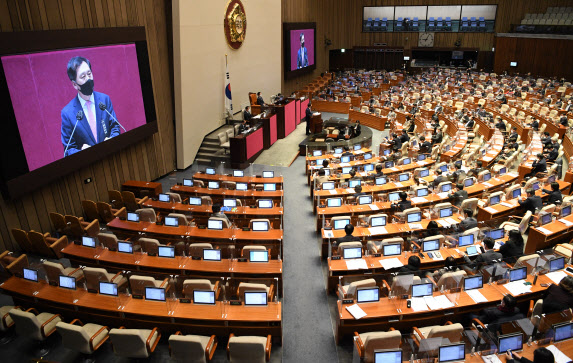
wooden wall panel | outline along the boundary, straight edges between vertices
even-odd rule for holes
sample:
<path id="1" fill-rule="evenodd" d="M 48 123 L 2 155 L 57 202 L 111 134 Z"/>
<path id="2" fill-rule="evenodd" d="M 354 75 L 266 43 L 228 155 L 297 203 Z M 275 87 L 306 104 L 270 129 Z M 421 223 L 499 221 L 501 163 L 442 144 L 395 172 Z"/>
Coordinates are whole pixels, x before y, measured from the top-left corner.
<path id="1" fill-rule="evenodd" d="M 80 170 L 64 176 L 56 181 L 22 198 L 15 200 L 5 200 L 0 197 L 0 252 L 6 249 L 14 251 L 19 249 L 10 232 L 11 228 L 33 229 L 45 232 L 51 229 L 48 212 L 55 211 L 65 214 L 82 215 L 81 200 L 85 199 L 98 200 L 107 200 L 107 191 L 111 189 L 120 189 L 121 183 L 129 179 L 153 180 L 175 169 L 174 120 L 171 75 L 172 71 L 168 52 L 169 40 L 167 34 L 167 24 L 172 22 L 165 17 L 170 13 L 166 9 L 171 6 L 171 1 L 141 0 L 0 0 L 0 32 L 111 27 L 142 26 L 146 27 L 151 72 L 159 132 L 141 142 Z M 92 178 L 92 183 L 84 184 L 85 178 Z"/>
<path id="2" fill-rule="evenodd" d="M 406 51 L 417 46 L 418 33 L 362 33 L 362 12 L 364 6 L 397 6 L 436 5 L 481 5 L 494 4 L 498 5 L 495 30 L 499 33 L 509 32 L 511 25 L 519 23 L 526 13 L 544 13 L 549 6 L 571 6 L 571 0 L 483 0 L 479 1 L 471 0 L 313 0 L 282 0 L 282 22 L 317 22 L 316 47 L 317 51 L 315 56 L 317 67 L 314 73 L 289 80 L 283 81 L 282 94 L 288 94 L 302 87 L 329 68 L 328 61 L 330 49 L 352 48 L 356 46 L 369 46 L 375 43 L 386 43 L 390 46 L 402 46 Z M 491 51 L 495 43 L 495 35 L 491 33 L 442 33 L 436 32 L 435 41 L 435 47 L 452 47 L 456 41 L 460 40 L 463 48 L 478 48 L 484 51 Z M 332 45 L 327 48 L 324 44 L 325 37 L 332 41 Z"/>

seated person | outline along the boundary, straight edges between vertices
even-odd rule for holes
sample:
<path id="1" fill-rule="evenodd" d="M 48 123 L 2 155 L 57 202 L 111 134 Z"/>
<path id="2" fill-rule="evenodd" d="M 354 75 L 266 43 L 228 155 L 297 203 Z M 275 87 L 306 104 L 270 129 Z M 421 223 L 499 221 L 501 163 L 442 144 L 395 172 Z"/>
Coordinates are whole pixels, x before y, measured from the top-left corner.
<path id="1" fill-rule="evenodd" d="M 381 164 L 377 164 L 375 167 L 375 173 L 369 175 L 369 179 L 374 180 L 379 177 L 380 177 L 384 176 L 383 169 L 383 165 Z"/>
<path id="2" fill-rule="evenodd" d="M 559 183 L 557 182 L 552 182 L 551 185 L 551 192 L 550 190 L 542 189 L 543 194 L 544 193 L 549 194 L 549 196 L 547 200 L 547 205 L 554 204 L 558 205 L 562 203 L 563 198 L 561 192 L 559 188 Z"/>
<path id="3" fill-rule="evenodd" d="M 523 357 L 519 354 L 512 351 L 509 353 L 506 352 L 506 363 L 555 363 L 555 358 L 552 352 L 548 349 L 544 347 L 538 347 L 533 353 L 533 361 Z"/>
<path id="4" fill-rule="evenodd" d="M 317 189 L 321 189 L 322 185 L 322 183 L 326 182 L 329 180 L 329 176 L 326 176 L 325 170 L 323 169 L 319 169 L 317 173 L 315 184 Z"/>
<path id="5" fill-rule="evenodd" d="M 517 140 L 518 136 L 519 136 L 517 132 L 517 128 L 516 127 L 512 127 L 510 134 L 508 136 L 507 141 L 508 145 L 510 143 L 515 143 Z"/>
<path id="6" fill-rule="evenodd" d="M 362 192 L 362 187 L 361 185 L 357 185 L 354 187 L 355 195 L 354 193 L 355 198 L 361 197 L 359 196 L 369 195 L 368 193 Z"/>
<path id="7" fill-rule="evenodd" d="M 444 267 L 434 271 L 431 275 L 431 276 L 435 282 L 438 282 L 442 275 L 448 272 L 454 272 L 459 270 L 455 258 L 451 256 L 450 256 L 445 259 L 444 263 Z"/>
<path id="8" fill-rule="evenodd" d="M 428 154 L 431 152 L 432 144 L 426 140 L 424 136 L 420 136 L 419 152 L 423 154 Z"/>
<path id="9" fill-rule="evenodd" d="M 531 122 L 527 126 L 531 127 L 534 131 L 539 131 L 539 122 L 535 119 L 533 118 Z"/>
<path id="10" fill-rule="evenodd" d="M 228 224 L 231 225 L 231 223 L 228 217 L 222 212 L 221 211 L 221 205 L 217 203 L 212 205 L 212 212 L 214 212 L 210 215 L 213 217 L 222 218 L 226 219 Z"/>
<path id="11" fill-rule="evenodd" d="M 246 131 L 250 128 L 249 121 L 245 118 L 241 124 L 240 125 L 238 131 L 240 133 L 242 133 Z"/>
<path id="12" fill-rule="evenodd" d="M 463 176 L 464 179 L 466 175 L 465 171 L 462 170 L 462 166 L 461 162 L 455 162 L 453 165 L 455 170 L 454 171 L 451 176 L 451 179 L 453 183 L 457 183 L 460 182 L 460 176 Z"/>
<path id="13" fill-rule="evenodd" d="M 399 273 L 406 274 L 414 274 L 420 276 L 423 272 L 424 276 L 426 274 L 422 271 L 420 271 L 421 261 L 419 257 L 414 255 L 413 255 L 408 258 L 408 264 L 403 266 L 399 269 Z"/>
<path id="14" fill-rule="evenodd" d="M 562 279 L 558 285 L 552 284 L 545 292 L 542 310 L 543 314 L 547 314 L 560 311 L 567 309 L 573 308 L 573 277 L 568 275 Z"/>
<path id="15" fill-rule="evenodd" d="M 483 241 L 483 245 L 485 252 L 477 256 L 473 262 L 471 260 L 466 254 L 462 253 L 464 260 L 468 265 L 469 267 L 473 269 L 483 264 L 490 264 L 495 261 L 503 258 L 502 254 L 493 250 L 495 244 L 495 240 L 490 237 L 485 237 Z"/>
<path id="16" fill-rule="evenodd" d="M 476 167 L 473 168 L 468 171 L 467 176 L 470 177 L 477 177 L 482 170 L 483 172 L 483 165 L 482 161 L 478 160 L 476 163 Z"/>
<path id="17" fill-rule="evenodd" d="M 512 264 L 516 262 L 517 258 L 523 256 L 524 244 L 524 240 L 519 230 L 510 230 L 508 234 L 508 240 L 499 248 L 499 252 L 503 255 L 505 261 Z"/>
<path id="18" fill-rule="evenodd" d="M 388 142 L 392 147 L 393 150 L 400 150 L 402 146 L 402 142 L 400 138 L 398 138 L 397 134 L 394 133 L 391 135 L 392 137 Z"/>
<path id="19" fill-rule="evenodd" d="M 503 132 L 506 131 L 506 126 L 502 119 L 498 116 L 496 119 L 497 123 L 495 125 L 496 128 Z"/>
<path id="20" fill-rule="evenodd" d="M 509 322 L 525 318 L 525 315 L 521 313 L 517 306 L 517 299 L 510 294 L 506 294 L 502 299 L 500 305 L 482 310 L 482 313 L 477 317 L 481 322 L 488 325 L 488 330 L 491 332 L 496 334 L 500 333 L 501 325 L 506 322 Z"/>
<path id="21" fill-rule="evenodd" d="M 433 185 L 434 188 L 437 188 L 440 183 L 448 181 L 446 177 L 441 174 L 443 174 L 441 169 L 435 169 L 436 177 L 434 178 Z"/>
<path id="22" fill-rule="evenodd" d="M 355 236 L 351 236 L 354 231 L 354 226 L 351 224 L 347 224 L 344 229 L 345 231 L 345 236 L 340 238 L 339 238 L 332 243 L 332 254 L 334 255 L 338 254 L 338 246 L 340 243 L 347 242 L 361 241 L 359 237 Z"/>
<path id="23" fill-rule="evenodd" d="M 399 211 L 402 212 L 407 209 L 412 208 L 412 204 L 411 201 L 407 200 L 408 195 L 407 194 L 407 193 L 402 191 L 399 194 L 400 201 L 397 203 L 392 203 L 391 206 L 391 210 L 395 211 Z"/>
<path id="24" fill-rule="evenodd" d="M 454 192 L 449 194 L 449 196 L 451 200 L 453 205 L 460 207 L 463 201 L 468 198 L 468 193 L 464 189 L 464 184 L 462 183 L 457 183 L 456 185 L 456 189 L 458 189 Z"/>
<path id="25" fill-rule="evenodd" d="M 402 129 L 401 134 L 399 137 L 402 144 L 410 140 L 410 138 L 404 130 L 403 131 Z"/>
<path id="26" fill-rule="evenodd" d="M 537 215 L 537 211 L 542 209 L 542 199 L 539 195 L 535 195 L 535 191 L 531 188 L 526 190 L 527 197 L 520 196 L 518 200 L 519 205 L 524 209 L 524 212 L 531 211 L 532 215 Z"/>
<path id="27" fill-rule="evenodd" d="M 546 154 L 546 162 L 555 162 L 558 156 L 558 152 L 553 145 L 548 146 Z"/>
<path id="28" fill-rule="evenodd" d="M 439 144 L 441 143 L 443 138 L 443 134 L 441 130 L 438 129 L 432 136 L 432 145 Z"/>
<path id="29" fill-rule="evenodd" d="M 539 153 L 538 155 L 537 153 L 537 160 L 535 160 L 532 164 L 532 168 L 531 172 L 527 174 L 524 178 L 529 178 L 534 176 L 538 173 L 544 173 L 547 171 L 546 162 L 545 158 L 544 158 L 543 154 Z"/>
<path id="30" fill-rule="evenodd" d="M 467 208 L 463 210 L 463 213 L 465 217 L 460 223 L 457 227 L 458 231 L 465 231 L 472 228 L 477 227 L 478 225 L 477 219 L 473 217 L 473 210 Z"/>

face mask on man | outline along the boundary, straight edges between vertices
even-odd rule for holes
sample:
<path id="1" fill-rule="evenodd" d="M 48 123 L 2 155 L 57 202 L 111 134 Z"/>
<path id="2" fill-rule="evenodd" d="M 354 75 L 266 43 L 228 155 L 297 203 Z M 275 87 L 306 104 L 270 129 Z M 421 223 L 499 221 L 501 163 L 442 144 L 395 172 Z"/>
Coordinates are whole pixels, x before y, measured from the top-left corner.
<path id="1" fill-rule="evenodd" d="M 81 93 L 87 96 L 89 96 L 93 93 L 94 83 L 93 79 L 88 79 L 84 84 L 80 85 L 79 85 Z"/>

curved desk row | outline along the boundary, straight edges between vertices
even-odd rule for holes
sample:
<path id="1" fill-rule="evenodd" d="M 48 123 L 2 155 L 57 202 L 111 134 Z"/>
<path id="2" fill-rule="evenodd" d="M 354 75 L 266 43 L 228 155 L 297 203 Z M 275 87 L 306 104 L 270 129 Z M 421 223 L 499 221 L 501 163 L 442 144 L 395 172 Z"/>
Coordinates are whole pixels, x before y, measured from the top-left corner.
<path id="1" fill-rule="evenodd" d="M 226 189 L 213 189 L 176 185 L 171 188 L 171 192 L 180 194 L 182 196 L 210 196 L 214 202 L 222 202 L 223 199 L 227 198 L 231 198 L 244 200 L 245 204 L 248 203 L 254 204 L 257 199 L 271 199 L 275 202 L 282 202 L 283 198 L 283 190 L 269 191 L 246 190 L 246 191 Z"/>
<path id="2" fill-rule="evenodd" d="M 278 185 L 282 185 L 284 180 L 282 176 L 278 177 L 268 178 L 264 178 L 260 176 L 251 176 L 235 177 L 231 175 L 214 174 L 214 175 L 201 172 L 196 172 L 193 176 L 193 180 L 200 180 L 206 183 L 210 181 L 217 181 L 221 182 L 225 181 L 234 182 L 241 182 L 249 184 L 256 184 L 273 183 Z"/>

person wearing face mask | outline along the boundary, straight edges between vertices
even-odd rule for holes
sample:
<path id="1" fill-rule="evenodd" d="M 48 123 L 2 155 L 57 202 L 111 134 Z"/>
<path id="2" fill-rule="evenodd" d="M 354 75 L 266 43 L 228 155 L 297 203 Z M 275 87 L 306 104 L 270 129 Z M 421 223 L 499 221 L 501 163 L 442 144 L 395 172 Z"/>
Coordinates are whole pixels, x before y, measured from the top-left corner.
<path id="1" fill-rule="evenodd" d="M 304 35 L 302 32 L 300 35 L 300 49 L 298 50 L 297 57 L 297 69 L 303 68 L 308 66 L 308 53 L 306 48 L 305 47 L 305 40 Z"/>
<path id="2" fill-rule="evenodd" d="M 109 96 L 105 94 L 94 91 L 94 82 L 90 61 L 83 57 L 77 56 L 70 59 L 67 65 L 67 74 L 73 86 L 77 91 L 77 95 L 62 109 L 61 114 L 62 123 L 61 128 L 61 139 L 64 151 L 64 157 L 85 149 L 116 136 L 120 134 L 120 126 L 117 120 L 115 112 Z"/>

